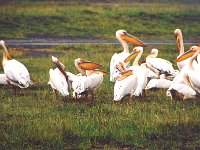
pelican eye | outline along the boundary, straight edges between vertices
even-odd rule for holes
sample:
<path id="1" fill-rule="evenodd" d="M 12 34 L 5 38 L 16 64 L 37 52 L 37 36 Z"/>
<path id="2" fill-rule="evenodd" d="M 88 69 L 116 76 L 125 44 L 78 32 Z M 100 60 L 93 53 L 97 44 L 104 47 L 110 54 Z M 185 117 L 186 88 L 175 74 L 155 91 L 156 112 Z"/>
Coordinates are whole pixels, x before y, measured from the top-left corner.
<path id="1" fill-rule="evenodd" d="M 126 35 L 128 33 L 124 31 L 123 30 L 123 34 Z"/>

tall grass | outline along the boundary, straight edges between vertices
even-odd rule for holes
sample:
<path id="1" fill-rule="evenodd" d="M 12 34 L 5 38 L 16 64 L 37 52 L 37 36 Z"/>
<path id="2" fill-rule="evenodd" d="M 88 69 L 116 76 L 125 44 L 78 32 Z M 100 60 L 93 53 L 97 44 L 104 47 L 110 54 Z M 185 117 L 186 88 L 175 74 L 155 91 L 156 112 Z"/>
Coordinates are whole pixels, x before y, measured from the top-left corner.
<path id="1" fill-rule="evenodd" d="M 112 99 L 113 97 L 113 85 L 109 80 L 109 76 L 105 76 L 104 81 L 100 88 L 96 92 L 95 101 L 95 105 L 85 105 L 82 100 L 78 101 L 65 101 L 63 97 L 59 95 L 56 101 L 54 101 L 51 88 L 47 84 L 49 76 L 48 72 L 50 68 L 55 68 L 50 56 L 53 55 L 59 58 L 59 60 L 65 64 L 67 70 L 75 73 L 77 72 L 73 64 L 74 59 L 78 57 L 95 61 L 103 65 L 103 70 L 109 71 L 109 63 L 111 56 L 116 52 L 118 52 L 123 48 L 118 45 L 78 45 L 74 46 L 56 47 L 52 49 L 41 49 L 39 55 L 32 57 L 37 50 L 17 49 L 21 52 L 21 56 L 13 49 L 11 52 L 15 58 L 26 65 L 33 78 L 38 81 L 34 85 L 27 89 L 18 89 L 17 93 L 18 97 L 13 96 L 12 88 L 8 86 L 2 86 L 0 92 L 0 149 L 20 149 L 24 148 L 29 149 L 70 149 L 121 148 L 144 149 L 198 149 L 200 144 L 199 125 L 200 121 L 199 117 L 200 113 L 199 103 L 198 99 L 187 101 L 174 101 L 165 96 L 165 91 L 161 90 L 156 92 L 149 91 L 144 99 L 133 97 L 131 106 L 127 106 L 127 98 L 125 97 L 121 103 L 114 103 Z M 173 62 L 176 57 L 176 45 L 169 45 L 167 46 L 156 46 L 159 50 L 159 56 Z M 145 57 L 153 46 L 149 46 L 145 51 L 143 55 Z"/>
<path id="2" fill-rule="evenodd" d="M 41 3 L 28 1 L 23 3 L 7 3 L 0 5 L 0 11 L 1 19 L 0 17 L 1 38 L 29 38 L 35 37 L 54 38 L 58 37 L 67 38 L 73 37 L 84 38 L 96 38 L 113 39 L 116 29 L 125 29 L 140 38 L 147 40 L 171 40 L 172 36 L 171 35 L 175 28 L 181 28 L 183 33 L 186 38 L 184 39 L 197 40 L 199 33 L 199 24 L 198 20 L 200 15 L 199 4 L 163 3 L 148 3 L 148 5 L 144 3 L 119 3 L 107 5 L 96 3 L 71 3 L 49 2 L 43 2 Z"/>

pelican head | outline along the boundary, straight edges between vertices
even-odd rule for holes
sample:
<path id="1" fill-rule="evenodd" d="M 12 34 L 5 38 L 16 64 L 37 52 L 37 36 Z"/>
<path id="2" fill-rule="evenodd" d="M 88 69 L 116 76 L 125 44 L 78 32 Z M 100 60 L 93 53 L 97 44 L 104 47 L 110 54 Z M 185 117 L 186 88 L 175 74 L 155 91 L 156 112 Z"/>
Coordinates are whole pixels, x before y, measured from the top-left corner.
<path id="1" fill-rule="evenodd" d="M 128 33 L 126 32 L 128 31 L 122 30 L 118 30 L 117 32 L 116 30 L 116 35 L 117 39 L 121 42 L 125 41 L 133 44 L 139 46 L 145 46 L 145 44 L 141 41 L 140 40 L 133 36 Z"/>
<path id="2" fill-rule="evenodd" d="M 0 39 L 0 43 L 1 47 L 3 45 L 5 45 L 5 41 L 1 40 Z"/>
<path id="3" fill-rule="evenodd" d="M 52 57 L 53 64 L 54 62 L 57 66 L 57 67 L 62 69 L 63 71 L 65 68 L 64 64 L 60 63 L 62 62 L 59 62 L 58 58 L 57 58 L 53 56 Z"/>
<path id="4" fill-rule="evenodd" d="M 58 60 L 56 57 L 52 56 L 52 60 L 55 64 L 56 62 L 57 64 Z"/>
<path id="5" fill-rule="evenodd" d="M 180 29 L 175 29 L 174 31 L 174 35 L 177 36 L 182 35 L 182 33 Z"/>
<path id="6" fill-rule="evenodd" d="M 196 53 L 199 54 L 200 52 L 200 47 L 196 46 L 192 46 L 191 48 L 179 57 L 176 59 L 176 62 L 180 62 L 192 56 Z"/>
<path id="7" fill-rule="evenodd" d="M 143 50 L 143 47 L 139 46 L 135 47 L 131 53 L 124 61 L 126 63 L 130 61 L 134 58 L 141 52 L 142 54 Z"/>
<path id="8" fill-rule="evenodd" d="M 151 57 L 156 58 L 158 55 L 158 50 L 154 48 L 153 48 L 149 54 L 142 60 L 142 63 L 146 63 L 146 61 L 147 57 Z"/>
<path id="9" fill-rule="evenodd" d="M 93 70 L 98 69 L 102 66 L 101 65 L 94 62 L 89 61 L 81 59 L 82 58 L 79 58 L 75 59 L 74 63 L 75 61 L 75 66 L 78 65 L 81 69 L 88 70 Z"/>
<path id="10" fill-rule="evenodd" d="M 150 53 L 149 55 L 151 55 L 151 57 L 157 57 L 158 55 L 158 49 L 153 48 Z"/>
<path id="11" fill-rule="evenodd" d="M 179 29 L 175 29 L 174 34 L 176 38 L 176 41 L 177 47 L 179 51 L 179 53 L 180 55 L 184 53 L 183 39 L 181 30 Z"/>

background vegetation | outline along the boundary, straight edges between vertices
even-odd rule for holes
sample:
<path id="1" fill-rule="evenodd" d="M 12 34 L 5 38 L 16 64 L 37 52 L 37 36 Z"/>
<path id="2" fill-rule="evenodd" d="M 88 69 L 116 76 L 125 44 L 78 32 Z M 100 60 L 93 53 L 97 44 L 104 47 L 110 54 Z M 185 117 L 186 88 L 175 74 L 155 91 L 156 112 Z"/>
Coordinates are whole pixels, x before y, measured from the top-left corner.
<path id="1" fill-rule="evenodd" d="M 66 2 L 44 1 L 32 1 L 12 2 L 8 3 L 2 3 L 0 6 L 0 24 L 1 38 L 59 38 L 57 37 L 66 38 L 90 38 L 115 39 L 115 31 L 118 29 L 124 29 L 136 36 L 144 40 L 174 40 L 172 34 L 175 28 L 181 28 L 185 38 L 191 40 L 197 40 L 200 33 L 199 29 L 200 27 L 199 21 L 200 19 L 200 4 L 189 3 L 134 3 L 136 2 L 128 3 L 112 3 L 99 3 L 80 2 L 78 3 L 72 2 L 64 3 Z"/>
<path id="2" fill-rule="evenodd" d="M 28 89 L 17 89 L 17 97 L 13 96 L 12 86 L 0 86 L 0 149 L 92 149 L 105 148 L 109 149 L 114 148 L 151 149 L 199 149 L 200 141 L 200 103 L 198 99 L 187 101 L 178 101 L 172 100 L 165 96 L 165 90 L 153 91 L 149 91 L 144 99 L 133 97 L 131 106 L 127 106 L 127 97 L 120 103 L 113 103 L 113 83 L 109 82 L 109 76 L 105 76 L 104 81 L 100 88 L 96 92 L 95 101 L 95 105 L 86 105 L 83 100 L 75 101 L 69 98 L 67 102 L 60 94 L 55 102 L 53 98 L 51 87 L 47 84 L 49 77 L 49 69 L 55 67 L 51 60 L 52 55 L 58 57 L 60 61 L 64 63 L 67 70 L 76 73 L 77 72 L 73 64 L 74 59 L 78 57 L 97 62 L 103 65 L 102 69 L 109 72 L 109 62 L 112 55 L 116 52 L 120 52 L 122 48 L 120 45 L 85 44 L 83 45 L 73 45 L 65 46 L 61 45 L 56 47 L 40 49 L 36 48 L 11 47 L 8 45 L 12 55 L 26 66 L 32 76 L 37 82 Z M 174 28 L 181 28 L 185 39 L 191 39 L 198 40 L 199 30 L 199 4 L 194 5 L 188 4 L 145 4 L 132 3 L 131 5 L 123 4 L 114 4 L 108 5 L 104 3 L 91 3 L 74 5 L 74 3 L 43 2 L 43 3 L 27 1 L 20 3 L 12 2 L 0 5 L 0 38 L 53 38 L 57 39 L 62 38 L 84 38 L 115 39 L 115 31 L 119 29 L 125 29 L 134 35 L 143 40 L 159 39 L 166 40 L 170 39 L 175 40 L 173 34 Z M 177 55 L 176 45 L 150 45 L 144 51 L 143 58 L 154 47 L 159 49 L 159 56 L 173 62 Z M 189 48 L 192 45 L 186 45 L 185 49 Z M 130 49 L 134 48 L 130 44 Z M 177 68 L 176 63 L 173 67 Z"/>

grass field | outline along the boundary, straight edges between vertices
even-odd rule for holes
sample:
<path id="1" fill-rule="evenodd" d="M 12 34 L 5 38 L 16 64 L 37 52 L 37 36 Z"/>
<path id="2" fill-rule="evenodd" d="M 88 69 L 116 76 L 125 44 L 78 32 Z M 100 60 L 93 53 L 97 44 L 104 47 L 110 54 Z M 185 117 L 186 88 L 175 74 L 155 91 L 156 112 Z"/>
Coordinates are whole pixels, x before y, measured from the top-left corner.
<path id="1" fill-rule="evenodd" d="M 154 91 L 149 91 L 144 99 L 133 97 L 131 106 L 127 106 L 128 97 L 125 97 L 121 103 L 113 103 L 113 83 L 109 82 L 109 75 L 105 76 L 103 83 L 96 92 L 95 99 L 95 105 L 86 105 L 82 100 L 78 101 L 71 100 L 65 101 L 63 97 L 59 95 L 56 101 L 53 98 L 53 91 L 47 83 L 49 78 L 49 69 L 55 67 L 51 60 L 52 55 L 58 57 L 60 61 L 64 63 L 68 71 L 78 73 L 73 65 L 74 59 L 79 57 L 97 62 L 103 65 L 102 69 L 109 72 L 109 64 L 111 56 L 116 52 L 120 52 L 123 48 L 119 45 L 84 44 L 78 45 L 61 46 L 45 49 L 33 49 L 17 47 L 12 48 L 8 45 L 13 56 L 27 67 L 31 75 L 37 82 L 28 89 L 18 89 L 16 98 L 13 95 L 12 87 L 8 86 L 0 86 L 0 149 L 108 149 L 118 149 L 122 148 L 143 149 L 200 149 L 200 103 L 198 99 L 187 101 L 178 101 L 169 99 L 166 95 L 164 90 Z M 143 40 L 175 40 L 173 33 L 174 29 L 181 28 L 183 33 L 184 39 L 191 40 L 198 40 L 200 33 L 199 28 L 200 12 L 199 8 L 200 4 L 168 3 L 130 3 L 132 4 L 120 3 L 108 5 L 104 3 L 81 3 L 74 5 L 74 3 L 48 2 L 36 2 L 26 1 L 22 3 L 18 3 L 12 1 L 9 3 L 2 3 L 0 6 L 0 39 L 17 38 L 84 38 L 115 39 L 115 31 L 119 29 L 125 29 L 130 33 Z M 150 45 L 144 51 L 143 58 L 153 48 L 159 49 L 159 56 L 173 62 L 177 55 L 176 45 Z M 188 49 L 192 45 L 187 45 L 184 49 Z M 2 53 L 0 53 L 0 58 L 2 58 Z M 177 68 L 176 63 L 173 67 Z M 1 74 L 3 70 L 1 66 Z"/>
<path id="2" fill-rule="evenodd" d="M 71 101 L 65 102 L 62 96 L 58 97 L 57 101 L 53 101 L 53 94 L 51 88 L 47 84 L 49 77 L 48 70 L 55 67 L 51 60 L 51 55 L 58 57 L 66 66 L 67 70 L 73 72 L 77 72 L 73 64 L 74 59 L 78 57 L 84 58 L 95 61 L 102 64 L 104 70 L 109 71 L 109 62 L 111 57 L 114 52 L 119 52 L 121 48 L 119 45 L 77 45 L 75 46 L 56 47 L 52 49 L 30 50 L 11 49 L 11 53 L 20 61 L 24 63 L 33 77 L 37 81 L 34 85 L 27 89 L 18 89 L 18 93 L 17 98 L 13 96 L 12 88 L 7 86 L 2 86 L 0 92 L 0 127 L 0 144 L 2 149 L 23 148 L 49 148 L 64 149 L 79 148 L 83 149 L 90 148 L 126 148 L 149 149 L 198 149 L 200 142 L 199 127 L 200 119 L 200 104 L 198 100 L 184 101 L 175 101 L 171 100 L 165 96 L 165 91 L 161 90 L 156 92 L 148 92 L 146 98 L 142 99 L 133 97 L 131 106 L 127 106 L 127 97 L 122 102 L 117 104 L 113 102 L 113 85 L 109 80 L 109 76 L 105 76 L 103 83 L 96 93 L 95 100 L 95 105 L 86 105 L 81 101 Z M 171 54 L 176 52 L 176 45 L 169 45 L 167 46 L 156 46 L 160 51 L 160 57 L 166 58 L 173 62 L 176 56 Z M 144 55 L 145 56 L 153 46 L 146 48 Z M 34 55 L 37 51 L 39 51 L 38 56 Z"/>

